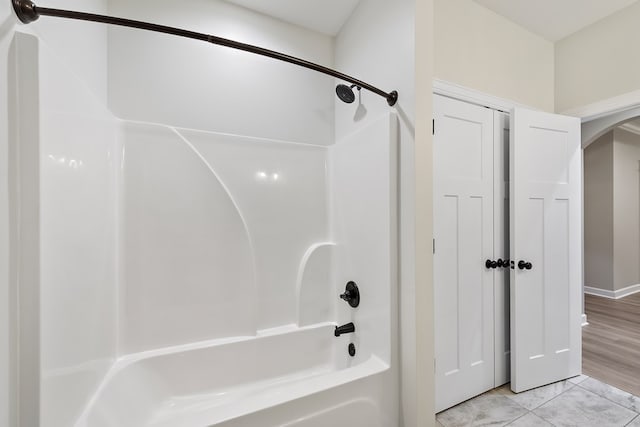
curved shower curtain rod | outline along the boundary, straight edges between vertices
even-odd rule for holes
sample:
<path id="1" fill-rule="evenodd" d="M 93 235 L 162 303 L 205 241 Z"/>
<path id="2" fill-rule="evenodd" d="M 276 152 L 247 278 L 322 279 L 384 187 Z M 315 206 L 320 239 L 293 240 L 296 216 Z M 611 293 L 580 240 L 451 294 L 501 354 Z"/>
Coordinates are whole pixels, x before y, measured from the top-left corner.
<path id="1" fill-rule="evenodd" d="M 203 41 L 268 57 L 317 71 L 351 83 L 377 94 L 385 98 L 389 106 L 395 105 L 398 98 L 398 91 L 385 92 L 371 85 L 347 75 L 334 70 L 311 62 L 275 51 L 211 35 L 140 21 L 95 14 L 57 9 L 39 7 L 29 0 L 10 0 L 17 16 L 22 23 L 27 24 L 36 20 L 41 16 L 48 16 L 95 22 L 140 29 L 174 35 Z"/>

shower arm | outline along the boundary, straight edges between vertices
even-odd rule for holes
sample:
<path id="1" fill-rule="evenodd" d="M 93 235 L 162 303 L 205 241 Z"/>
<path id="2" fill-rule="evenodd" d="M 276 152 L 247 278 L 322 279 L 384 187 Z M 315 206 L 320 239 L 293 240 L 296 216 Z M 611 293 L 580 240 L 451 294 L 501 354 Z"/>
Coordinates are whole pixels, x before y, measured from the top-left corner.
<path id="1" fill-rule="evenodd" d="M 211 35 L 140 21 L 102 15 L 66 10 L 47 8 L 36 6 L 31 0 L 10 0 L 17 16 L 22 23 L 27 24 L 37 20 L 41 16 L 48 16 L 102 23 L 133 28 L 162 33 L 198 40 L 260 55 L 286 62 L 329 75 L 359 86 L 385 98 L 389 106 L 395 105 L 398 98 L 397 90 L 388 93 L 357 79 L 329 68 L 295 57 L 271 50 Z"/>

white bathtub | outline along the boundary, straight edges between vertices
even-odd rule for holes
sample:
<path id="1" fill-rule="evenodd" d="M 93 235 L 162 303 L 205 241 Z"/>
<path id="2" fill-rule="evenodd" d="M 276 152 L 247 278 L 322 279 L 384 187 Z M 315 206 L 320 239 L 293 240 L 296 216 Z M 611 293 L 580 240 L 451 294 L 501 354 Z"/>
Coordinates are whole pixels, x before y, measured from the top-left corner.
<path id="1" fill-rule="evenodd" d="M 337 339 L 333 334 L 334 324 L 321 324 L 303 328 L 291 327 L 265 332 L 255 337 L 242 337 L 195 344 L 130 355 L 118 360 L 106 377 L 77 423 L 75 427 L 206 427 L 231 422 L 235 425 L 255 425 L 248 421 L 243 424 L 243 417 L 380 373 L 390 366 L 375 355 L 359 354 L 353 359 L 348 355 L 347 346 L 351 338 L 348 334 Z M 290 422 L 271 424 L 263 417 L 259 427 L 274 425 L 300 426 L 319 425 L 328 420 L 331 412 L 348 414 L 356 412 L 375 419 L 375 401 L 356 396 L 353 400 L 338 403 L 333 407 Z"/>

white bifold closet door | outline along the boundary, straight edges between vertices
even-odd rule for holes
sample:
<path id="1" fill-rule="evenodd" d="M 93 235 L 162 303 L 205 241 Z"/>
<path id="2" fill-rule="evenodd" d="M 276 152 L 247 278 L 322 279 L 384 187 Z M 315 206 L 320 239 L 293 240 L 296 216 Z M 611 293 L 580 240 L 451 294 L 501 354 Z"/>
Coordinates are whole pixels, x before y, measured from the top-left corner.
<path id="1" fill-rule="evenodd" d="M 582 156 L 579 119 L 516 108 L 512 113 L 510 155 L 511 196 L 510 245 L 515 268 L 511 270 L 511 344 L 512 350 L 511 387 L 514 392 L 519 392 L 581 374 L 582 213 Z"/>
<path id="2" fill-rule="evenodd" d="M 495 110 L 436 95 L 434 99 L 434 261 L 436 410 L 440 411 L 510 381 L 512 390 L 519 392 L 578 375 L 581 370 L 581 296 L 582 270 L 581 247 L 582 233 L 581 204 L 582 154 L 580 144 L 580 123 L 578 119 L 516 108 L 510 115 Z M 486 261 L 508 260 L 511 265 L 487 269 Z"/>
<path id="3" fill-rule="evenodd" d="M 495 155 L 505 156 L 495 149 L 494 111 L 489 109 L 435 95 L 434 184 L 434 263 L 436 378 L 436 410 L 440 411 L 493 388 L 496 384 L 494 276 L 498 270 L 485 267 L 485 261 L 507 255 L 494 253 Z M 504 317 L 504 303 L 498 312 Z M 498 344 L 504 349 L 504 336 Z M 497 205 L 504 205 L 503 199 Z M 501 184 L 504 189 L 504 177 Z"/>

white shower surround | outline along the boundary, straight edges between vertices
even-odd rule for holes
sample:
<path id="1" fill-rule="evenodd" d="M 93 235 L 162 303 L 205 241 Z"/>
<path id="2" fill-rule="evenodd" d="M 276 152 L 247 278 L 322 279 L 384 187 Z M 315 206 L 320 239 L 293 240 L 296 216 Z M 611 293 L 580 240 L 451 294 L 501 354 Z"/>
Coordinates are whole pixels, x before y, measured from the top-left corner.
<path id="1" fill-rule="evenodd" d="M 329 147 L 261 139 L 123 121 L 113 117 L 44 47 L 31 53 L 25 45 L 23 63 L 40 69 L 39 105 L 25 106 L 40 111 L 40 149 L 41 249 L 41 350 L 40 394 L 42 427 L 69 425 L 82 414 L 77 426 L 123 426 L 122 419 L 136 420 L 132 425 L 160 425 L 162 403 L 195 400 L 201 395 L 225 391 L 212 383 L 182 381 L 208 372 L 217 357 L 233 361 L 243 345 L 248 349 L 246 362 L 259 366 L 255 379 L 228 384 L 240 396 L 253 395 L 252 399 L 225 403 L 192 419 L 194 425 L 241 425 L 257 412 L 263 421 L 275 425 L 308 426 L 344 422 L 352 406 L 367 414 L 349 421 L 354 426 L 392 425 L 397 418 L 397 373 L 392 360 L 392 308 L 396 301 L 396 116 L 387 114 Z M 356 311 L 337 298 L 348 280 L 358 281 L 364 299 Z M 126 405 L 111 398 L 120 383 L 142 395 L 148 404 Z M 332 325 L 354 321 L 358 332 L 337 339 L 332 336 Z M 157 393 L 137 375 L 151 371 L 166 393 Z M 347 355 L 346 344 L 352 340 L 359 351 L 353 360 Z M 240 370 L 219 370 L 231 381 Z M 323 350 L 308 355 L 309 346 L 320 344 Z M 288 361 L 295 360 L 297 368 L 287 371 Z M 108 420 L 117 414 L 124 417 L 114 424 Z M 97 247 L 92 232 L 102 237 Z M 135 403 L 134 395 L 124 403 Z"/>

